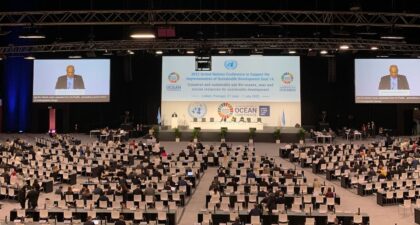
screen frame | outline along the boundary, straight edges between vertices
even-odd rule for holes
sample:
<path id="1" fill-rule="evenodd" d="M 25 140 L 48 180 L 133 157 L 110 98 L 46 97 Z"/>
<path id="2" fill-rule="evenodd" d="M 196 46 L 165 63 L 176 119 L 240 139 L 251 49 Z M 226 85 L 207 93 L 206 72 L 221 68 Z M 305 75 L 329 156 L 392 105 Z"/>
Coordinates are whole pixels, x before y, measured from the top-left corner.
<path id="1" fill-rule="evenodd" d="M 111 79 L 112 73 L 112 62 L 111 58 L 81 58 L 77 59 L 65 58 L 39 58 L 32 60 L 32 90 L 31 94 L 32 104 L 88 104 L 93 103 L 97 104 L 97 103 L 101 104 L 106 103 L 110 103 L 112 100 L 112 95 L 111 97 L 112 89 L 111 91 L 112 85 L 111 86 L 112 77 Z M 34 96 L 34 92 L 35 66 L 35 61 L 48 61 L 61 60 L 66 60 L 77 61 L 81 60 L 85 61 L 90 60 L 106 60 L 108 61 L 109 69 L 108 86 L 109 84 L 108 93 L 108 101 L 71 101 L 67 102 L 57 101 L 58 102 L 51 101 L 39 102 L 35 102 L 33 96 Z"/>

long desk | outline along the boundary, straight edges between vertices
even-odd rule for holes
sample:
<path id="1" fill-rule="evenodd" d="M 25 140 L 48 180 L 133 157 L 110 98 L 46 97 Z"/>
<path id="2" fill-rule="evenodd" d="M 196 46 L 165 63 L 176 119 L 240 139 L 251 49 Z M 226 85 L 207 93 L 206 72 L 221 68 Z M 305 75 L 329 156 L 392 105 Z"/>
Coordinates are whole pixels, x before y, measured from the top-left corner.
<path id="1" fill-rule="evenodd" d="M 81 219 L 82 222 L 86 221 L 87 217 L 88 211 L 95 211 L 97 218 L 102 219 L 102 220 L 106 219 L 111 223 L 111 217 L 112 209 L 95 209 L 91 210 L 81 209 L 77 209 L 71 208 L 72 216 Z M 49 218 L 57 218 L 57 222 L 64 222 L 64 210 L 59 208 L 48 209 L 48 214 Z M 152 220 L 156 220 L 158 211 L 151 209 L 146 210 L 148 211 L 141 210 L 143 213 L 143 217 L 148 221 Z M 167 221 L 168 221 L 167 225 L 176 225 L 177 218 L 176 217 L 176 210 L 170 210 L 166 212 L 167 214 Z M 133 220 L 135 211 L 127 209 L 122 210 L 120 209 L 115 209 L 121 212 L 119 214 L 124 216 L 124 220 Z M 31 210 L 29 209 L 25 211 L 27 217 L 32 217 L 34 221 L 39 221 L 40 217 L 40 213 L 39 210 Z M 17 217 L 17 211 L 18 210 L 14 209 L 10 211 L 10 221 L 14 221 Z"/>
<path id="2" fill-rule="evenodd" d="M 196 127 L 200 127 L 201 129 L 205 129 L 220 130 L 221 127 L 227 127 L 229 131 L 230 130 L 249 130 L 249 128 L 256 128 L 256 130 L 263 130 L 263 128 L 264 124 L 260 122 L 190 122 L 189 124 L 189 128 L 192 129 Z"/>
<path id="3" fill-rule="evenodd" d="M 284 197 L 285 201 L 285 205 L 287 208 L 291 208 L 294 200 L 295 195 L 293 195 L 285 194 Z M 233 195 L 226 196 L 224 197 L 229 197 L 229 201 L 230 205 L 234 205 L 237 201 L 237 197 L 238 198 L 236 194 L 231 194 Z M 211 199 L 211 195 L 207 193 L 206 198 L 206 209 Z M 335 204 L 340 205 L 341 202 L 341 198 L 337 195 L 336 194 L 335 200 Z M 245 194 L 245 202 L 248 203 L 249 198 L 249 194 Z M 316 201 L 316 197 L 314 196 L 312 196 L 312 202 L 314 205 Z M 324 203 L 326 203 L 326 199 L 324 197 Z"/>
<path id="4" fill-rule="evenodd" d="M 294 212 L 287 212 L 289 224 L 298 225 L 304 225 L 306 217 L 314 217 L 315 219 L 316 225 L 323 225 L 327 224 L 328 213 L 319 213 L 315 211 L 310 215 L 305 214 L 307 213 L 301 212 L 302 213 Z M 221 223 L 225 223 L 229 222 L 230 218 L 230 213 L 223 211 L 216 211 L 212 213 L 212 217 L 213 225 L 218 225 Z M 266 225 L 277 224 L 278 218 L 278 213 L 269 214 L 265 213 L 260 217 L 262 221 L 262 225 Z M 350 213 L 336 213 L 337 218 L 342 225 L 351 225 L 352 223 L 354 214 Z M 241 221 L 246 223 L 250 223 L 250 216 L 248 211 L 240 211 L 239 216 Z M 364 225 L 369 223 L 369 217 L 366 213 L 361 213 Z M 203 221 L 203 212 L 198 212 L 198 221 L 199 223 Z"/>

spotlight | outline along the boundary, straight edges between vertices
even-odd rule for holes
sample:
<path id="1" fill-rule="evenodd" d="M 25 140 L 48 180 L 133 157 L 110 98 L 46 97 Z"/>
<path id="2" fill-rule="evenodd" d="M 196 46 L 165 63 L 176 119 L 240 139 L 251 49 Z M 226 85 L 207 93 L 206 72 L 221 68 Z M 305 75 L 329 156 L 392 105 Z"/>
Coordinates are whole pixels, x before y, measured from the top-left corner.
<path id="1" fill-rule="evenodd" d="M 369 49 L 374 50 L 378 50 L 378 47 L 374 46 L 373 46 Z"/>
<path id="2" fill-rule="evenodd" d="M 192 50 L 187 50 L 186 53 L 189 54 L 194 54 L 194 51 Z"/>
<path id="3" fill-rule="evenodd" d="M 131 55 L 134 55 L 135 53 L 133 51 L 129 50 L 127 50 L 127 53 Z"/>
<path id="4" fill-rule="evenodd" d="M 296 54 L 296 51 L 294 50 L 289 50 L 289 54 Z"/>
<path id="5" fill-rule="evenodd" d="M 134 28 L 130 35 L 131 38 L 138 39 L 152 39 L 156 37 L 154 29 L 151 27 L 137 27 L 139 28 Z"/>
<path id="6" fill-rule="evenodd" d="M 154 53 L 157 55 L 162 55 L 163 53 L 163 51 L 159 50 L 158 50 Z"/>
<path id="7" fill-rule="evenodd" d="M 27 60 L 32 60 L 36 59 L 34 56 L 30 55 L 23 58 Z"/>
<path id="8" fill-rule="evenodd" d="M 321 50 L 320 53 L 320 54 L 324 55 L 328 53 L 329 52 L 325 50 Z"/>
<path id="9" fill-rule="evenodd" d="M 394 40 L 401 40 L 405 39 L 405 37 L 400 35 L 389 34 L 387 35 L 383 35 L 380 37 L 381 39 Z"/>
<path id="10" fill-rule="evenodd" d="M 79 59 L 83 57 L 80 55 L 71 55 L 67 57 L 70 59 Z"/>
<path id="11" fill-rule="evenodd" d="M 228 52 L 225 50 L 219 50 L 218 53 L 221 54 L 226 54 Z"/>
<path id="12" fill-rule="evenodd" d="M 39 32 L 39 30 L 31 31 L 31 29 L 27 29 L 27 30 L 22 32 L 18 37 L 21 39 L 45 39 L 46 37 L 45 35 Z"/>
<path id="13" fill-rule="evenodd" d="M 349 48 L 349 46 L 347 45 L 342 45 L 338 48 L 341 50 L 348 50 Z"/>

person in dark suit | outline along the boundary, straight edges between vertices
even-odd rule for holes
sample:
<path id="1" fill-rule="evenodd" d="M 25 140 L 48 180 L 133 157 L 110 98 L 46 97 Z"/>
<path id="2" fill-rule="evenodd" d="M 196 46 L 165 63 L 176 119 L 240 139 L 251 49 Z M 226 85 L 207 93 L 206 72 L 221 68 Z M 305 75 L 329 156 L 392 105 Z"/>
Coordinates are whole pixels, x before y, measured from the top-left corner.
<path id="1" fill-rule="evenodd" d="M 93 221 L 92 220 L 91 216 L 88 216 L 86 222 L 85 221 L 83 225 L 95 225 Z"/>
<path id="2" fill-rule="evenodd" d="M 409 90 L 409 85 L 406 76 L 398 74 L 398 69 L 397 65 L 391 65 L 389 69 L 390 73 L 389 75 L 386 75 L 381 78 L 379 85 L 379 90 Z"/>
<path id="3" fill-rule="evenodd" d="M 258 204 L 255 204 L 253 209 L 250 210 L 249 215 L 252 216 L 260 216 L 262 215 L 262 211 L 261 210 L 258 206 Z"/>
<path id="4" fill-rule="evenodd" d="M 58 78 L 56 84 L 55 89 L 85 89 L 85 88 L 82 76 L 78 75 L 75 74 L 75 69 L 73 65 L 68 65 L 66 69 L 66 75 L 63 75 Z"/>
<path id="5" fill-rule="evenodd" d="M 19 190 L 18 195 L 18 200 L 20 204 L 22 209 L 25 209 L 26 201 L 26 185 L 24 186 Z"/>
<path id="6" fill-rule="evenodd" d="M 115 223 L 115 225 L 126 225 L 126 224 L 124 220 L 124 216 L 122 215 L 120 215 L 119 221 L 118 219 Z"/>
<path id="7" fill-rule="evenodd" d="M 31 209 L 35 209 L 37 207 L 39 194 L 36 190 L 37 189 L 32 188 L 31 189 L 27 194 L 26 198 L 28 201 L 28 207 Z"/>

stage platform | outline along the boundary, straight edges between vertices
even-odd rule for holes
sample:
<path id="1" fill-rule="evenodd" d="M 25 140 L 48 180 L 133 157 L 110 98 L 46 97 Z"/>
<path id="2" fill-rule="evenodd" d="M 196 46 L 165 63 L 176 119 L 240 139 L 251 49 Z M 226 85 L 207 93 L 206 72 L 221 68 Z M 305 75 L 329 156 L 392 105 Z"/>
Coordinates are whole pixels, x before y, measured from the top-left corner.
<path id="1" fill-rule="evenodd" d="M 228 142 L 248 142 L 249 138 L 249 130 L 228 130 L 225 140 Z M 255 135 L 254 142 L 268 142 L 274 143 L 275 141 L 273 133 L 277 127 L 264 127 L 264 130 L 256 131 Z M 288 127 L 281 128 L 280 141 L 289 143 L 294 142 L 298 142 L 298 132 L 300 128 Z M 220 129 L 207 129 L 205 130 L 201 130 L 200 141 L 220 141 Z M 175 135 L 173 130 L 168 127 L 163 127 L 160 131 L 160 141 L 175 141 Z M 192 141 L 192 129 L 184 128 L 179 127 L 180 131 L 182 134 L 181 141 Z"/>

